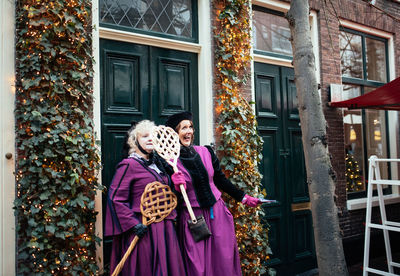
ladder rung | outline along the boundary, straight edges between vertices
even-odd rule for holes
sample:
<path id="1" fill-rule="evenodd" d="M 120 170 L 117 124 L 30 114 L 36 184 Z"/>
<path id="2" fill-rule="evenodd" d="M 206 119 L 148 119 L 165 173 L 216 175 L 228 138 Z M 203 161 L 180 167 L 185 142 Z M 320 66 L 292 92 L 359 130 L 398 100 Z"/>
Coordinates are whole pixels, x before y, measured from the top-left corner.
<path id="1" fill-rule="evenodd" d="M 397 227 L 400 227 L 400 223 L 391 221 L 386 221 L 385 225 Z"/>
<path id="2" fill-rule="evenodd" d="M 395 262 L 391 261 L 393 262 L 390 262 L 390 266 L 395 267 L 396 267 L 400 268 L 400 263 Z"/>
<path id="3" fill-rule="evenodd" d="M 395 227 L 391 226 L 378 224 L 370 223 L 366 223 L 366 227 L 375 228 L 385 230 L 395 231 L 396 232 L 400 232 L 400 228 L 399 227 Z"/>
<path id="4" fill-rule="evenodd" d="M 388 276 L 396 276 L 396 274 L 391 273 L 384 271 L 379 270 L 368 267 L 364 268 L 366 270 L 364 271 L 372 272 L 376 274 Z"/>
<path id="5" fill-rule="evenodd" d="M 400 181 L 398 180 L 372 180 L 371 179 L 370 184 L 381 185 L 400 185 Z"/>

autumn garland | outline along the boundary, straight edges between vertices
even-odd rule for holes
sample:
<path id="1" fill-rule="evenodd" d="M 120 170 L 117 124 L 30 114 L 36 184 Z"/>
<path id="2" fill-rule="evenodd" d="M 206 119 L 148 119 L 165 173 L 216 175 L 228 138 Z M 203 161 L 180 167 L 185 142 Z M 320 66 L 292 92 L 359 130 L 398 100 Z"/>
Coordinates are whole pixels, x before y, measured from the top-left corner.
<path id="1" fill-rule="evenodd" d="M 96 148 L 92 117 L 93 103 L 93 69 L 91 19 L 91 1 L 87 0 L 52 1 L 48 0 L 21 0 L 16 2 L 16 104 L 15 115 L 16 119 L 17 171 L 16 175 L 17 187 L 17 196 L 14 203 L 15 215 L 17 219 L 17 275 L 95 275 L 99 269 L 96 263 L 96 242 L 101 241 L 95 234 L 96 215 L 94 201 L 97 187 L 97 175 L 99 156 Z"/>
<path id="2" fill-rule="evenodd" d="M 217 131 L 219 138 L 218 152 L 221 157 L 221 164 L 226 174 L 234 184 L 253 196 L 260 196 L 261 177 L 258 169 L 258 165 L 262 157 L 262 139 L 257 132 L 257 124 L 253 109 L 241 94 L 249 77 L 249 70 L 251 66 L 251 52 L 250 0 L 230 0 L 228 1 L 214 1 L 214 6 L 216 13 L 216 19 L 214 36 L 215 44 L 216 76 L 215 81 L 217 86 L 216 101 L 216 112 L 218 119 Z M 230 208 L 235 218 L 236 230 L 242 266 L 243 275 L 259 275 L 267 272 L 266 263 L 270 250 L 268 242 L 267 231 L 262 225 L 261 220 L 265 216 L 261 208 L 248 208 L 229 199 Z"/>

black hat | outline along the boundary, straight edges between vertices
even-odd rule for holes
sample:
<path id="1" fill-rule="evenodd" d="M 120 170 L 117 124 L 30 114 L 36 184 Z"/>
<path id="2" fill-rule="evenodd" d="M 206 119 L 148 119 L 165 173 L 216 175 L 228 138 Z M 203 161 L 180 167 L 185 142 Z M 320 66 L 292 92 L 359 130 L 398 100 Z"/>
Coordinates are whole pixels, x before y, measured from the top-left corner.
<path id="1" fill-rule="evenodd" d="M 181 121 L 186 120 L 192 121 L 193 120 L 193 116 L 191 112 L 185 111 L 183 112 L 177 113 L 170 116 L 168 118 L 165 124 L 166 126 L 171 127 L 174 131 Z"/>

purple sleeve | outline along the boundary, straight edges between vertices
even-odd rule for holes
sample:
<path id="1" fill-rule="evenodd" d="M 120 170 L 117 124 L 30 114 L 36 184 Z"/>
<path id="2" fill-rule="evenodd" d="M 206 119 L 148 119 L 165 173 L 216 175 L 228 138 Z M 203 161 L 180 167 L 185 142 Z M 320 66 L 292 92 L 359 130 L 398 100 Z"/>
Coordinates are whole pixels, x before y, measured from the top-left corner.
<path id="1" fill-rule="evenodd" d="M 118 235 L 127 231 L 136 225 L 140 222 L 136 216 L 132 208 L 133 204 L 131 196 L 133 170 L 133 166 L 127 162 L 122 161 L 118 166 L 107 195 L 107 205 L 105 225 L 105 235 L 107 236 Z"/>

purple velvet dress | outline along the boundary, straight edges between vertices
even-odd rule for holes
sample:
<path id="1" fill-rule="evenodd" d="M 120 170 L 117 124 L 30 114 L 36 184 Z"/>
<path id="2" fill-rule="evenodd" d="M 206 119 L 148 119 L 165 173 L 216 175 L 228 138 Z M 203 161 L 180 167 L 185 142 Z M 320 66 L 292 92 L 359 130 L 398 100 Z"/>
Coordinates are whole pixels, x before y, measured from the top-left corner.
<path id="1" fill-rule="evenodd" d="M 242 275 L 241 272 L 240 260 L 236 238 L 233 217 L 221 197 L 221 192 L 218 190 L 213 181 L 214 171 L 210 153 L 206 147 L 198 146 L 193 147 L 198 152 L 207 171 L 211 190 L 217 202 L 212 206 L 213 210 L 213 217 L 211 219 L 210 208 L 202 208 L 197 200 L 195 192 L 189 172 L 185 168 L 180 160 L 178 162 L 178 168 L 184 175 L 186 182 L 186 191 L 194 212 L 196 216 L 203 215 L 212 235 L 208 238 L 199 242 L 195 242 L 190 232 L 188 225 L 190 218 L 186 206 L 182 207 L 182 211 L 179 217 L 179 226 L 178 233 L 184 257 L 185 264 L 188 275 L 193 276 L 218 276 L 222 275 L 231 276 Z"/>
<path id="2" fill-rule="evenodd" d="M 127 158 L 118 164 L 117 169 L 109 189 L 107 199 L 107 205 L 105 225 L 105 236 L 113 236 L 113 240 L 110 267 L 110 274 L 113 272 L 129 246 L 135 235 L 131 229 L 136 225 L 142 222 L 140 210 L 140 206 L 141 196 L 147 184 L 156 181 L 166 184 L 169 182 L 167 177 L 162 177 L 154 170 L 148 167 L 141 161 L 135 158 Z M 176 212 L 174 209 L 169 216 L 159 223 L 154 223 L 149 225 L 149 230 L 138 242 L 126 262 L 120 275 L 133 276 L 149 276 L 186 275 L 183 261 L 173 221 L 176 217 Z"/>

